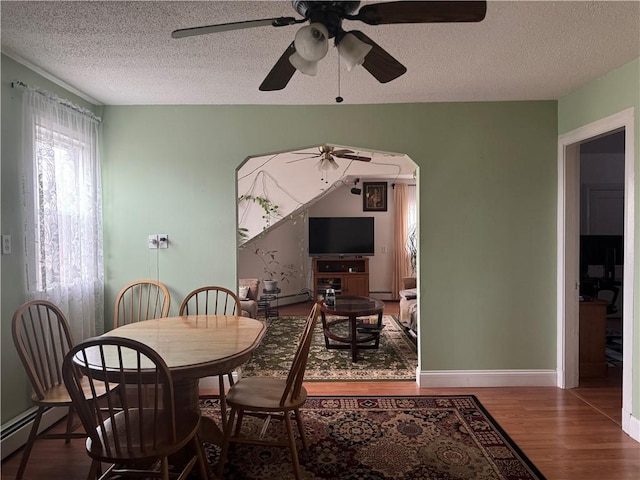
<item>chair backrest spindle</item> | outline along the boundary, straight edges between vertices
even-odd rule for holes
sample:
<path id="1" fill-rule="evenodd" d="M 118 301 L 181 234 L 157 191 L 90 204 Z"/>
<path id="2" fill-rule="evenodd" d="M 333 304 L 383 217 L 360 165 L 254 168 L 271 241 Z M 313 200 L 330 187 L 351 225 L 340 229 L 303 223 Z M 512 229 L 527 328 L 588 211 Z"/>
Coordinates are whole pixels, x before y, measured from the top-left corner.
<path id="1" fill-rule="evenodd" d="M 46 392 L 55 386 L 63 383 L 61 369 L 64 356 L 71 349 L 73 342 L 69 326 L 65 317 L 60 308 L 48 301 L 42 300 L 36 300 L 27 303 L 18 308 L 14 314 L 12 324 L 12 332 L 14 343 L 33 387 L 35 396 L 41 400 L 45 398 Z"/>
<path id="2" fill-rule="evenodd" d="M 155 280 L 138 280 L 127 285 L 116 295 L 114 314 L 114 328 L 120 326 L 145 320 L 165 317 L 168 315 L 170 307 L 170 293 L 165 285 Z"/>
<path id="3" fill-rule="evenodd" d="M 96 337 L 77 344 L 65 357 L 63 367 L 64 381 L 82 422 L 93 444 L 100 445 L 107 457 L 136 456 L 153 454 L 166 446 L 159 442 L 168 440 L 172 443 L 176 441 L 175 411 L 172 378 L 169 370 L 162 358 L 151 348 L 134 340 L 116 337 Z M 105 385 L 108 391 L 117 389 L 119 403 L 107 396 L 106 402 L 99 402 L 96 394 L 99 385 Z M 83 389 L 83 375 L 90 388 Z M 166 432 L 168 428 L 169 438 L 160 435 L 161 430 Z"/>
<path id="4" fill-rule="evenodd" d="M 207 315 L 225 314 L 228 315 L 241 315 L 241 304 L 236 294 L 227 288 L 219 286 L 206 286 L 194 290 L 187 295 L 180 306 L 179 315 L 200 314 Z"/>
<path id="5" fill-rule="evenodd" d="M 287 379 L 286 386 L 284 390 L 280 401 L 280 405 L 284 404 L 288 398 L 297 399 L 301 392 L 307 362 L 310 348 L 313 340 L 313 336 L 319 313 L 319 305 L 315 303 L 305 322 L 305 327 L 299 341 Z"/>

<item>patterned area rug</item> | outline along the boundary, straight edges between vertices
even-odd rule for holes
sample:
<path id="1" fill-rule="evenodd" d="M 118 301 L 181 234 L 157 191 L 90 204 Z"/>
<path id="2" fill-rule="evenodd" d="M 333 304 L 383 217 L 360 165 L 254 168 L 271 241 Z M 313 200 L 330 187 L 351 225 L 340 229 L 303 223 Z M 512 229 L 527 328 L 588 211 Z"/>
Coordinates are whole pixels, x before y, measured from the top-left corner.
<path id="1" fill-rule="evenodd" d="M 317 324 L 305 374 L 305 381 L 340 380 L 416 380 L 417 358 L 416 347 L 393 317 L 384 315 L 379 349 L 359 350 L 357 363 L 352 363 L 350 349 L 326 349 L 320 318 Z M 270 320 L 266 334 L 261 344 L 256 350 L 251 360 L 242 367 L 242 375 L 253 376 L 279 376 L 286 378 L 306 317 L 282 317 Z M 343 334 L 346 335 L 346 322 Z"/>
<path id="2" fill-rule="evenodd" d="M 442 480 L 541 480 L 545 478 L 491 417 L 473 395 L 458 396 L 362 397 L 309 397 L 302 411 L 309 448 L 305 452 L 298 441 L 302 478 L 309 480 L 329 479 L 342 480 L 376 480 L 399 479 Z M 285 447 L 269 447 L 233 444 L 230 448 L 224 476 L 226 480 L 275 479 L 291 479 L 293 475 L 289 450 Z M 242 432 L 260 432 L 261 422 L 255 417 L 245 417 Z M 271 438 L 285 434 L 283 422 L 274 419 L 269 426 L 267 437 Z M 209 464 L 215 469 L 219 453 L 219 447 L 207 444 L 206 451 Z M 205 400 L 203 414 L 218 416 L 217 401 Z"/>

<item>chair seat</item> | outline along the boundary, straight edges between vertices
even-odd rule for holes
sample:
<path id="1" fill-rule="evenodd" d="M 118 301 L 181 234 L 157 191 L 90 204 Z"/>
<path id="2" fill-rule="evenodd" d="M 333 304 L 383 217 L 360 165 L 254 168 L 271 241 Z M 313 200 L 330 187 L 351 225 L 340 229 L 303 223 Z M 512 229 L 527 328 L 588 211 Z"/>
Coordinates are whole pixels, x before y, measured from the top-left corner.
<path id="1" fill-rule="evenodd" d="M 36 404 L 45 406 L 54 404 L 58 406 L 66 404 L 71 405 L 72 401 L 67 389 L 63 383 L 59 383 L 44 392 L 45 397 L 40 400 L 34 392 L 32 395 L 32 399 Z M 81 385 L 86 397 L 93 395 L 89 383 L 86 378 L 82 378 Z M 99 398 L 106 394 L 106 389 L 103 384 L 96 388 L 96 394 Z"/>
<path id="2" fill-rule="evenodd" d="M 200 416 L 194 412 L 187 421 L 181 421 L 176 426 L 176 432 L 177 438 L 175 443 L 171 437 L 171 419 L 166 416 L 157 419 L 153 422 L 154 409 L 150 408 L 141 412 L 146 420 L 142 422 L 145 426 L 143 434 L 147 439 L 155 437 L 157 443 L 155 449 L 149 449 L 148 445 L 144 451 L 140 447 L 140 438 L 137 431 L 136 436 L 129 439 L 130 449 L 122 449 L 123 445 L 127 445 L 126 433 L 127 429 L 123 427 L 125 420 L 125 415 L 124 411 L 105 421 L 106 438 L 99 430 L 98 433 L 103 442 L 93 442 L 91 438 L 87 439 L 86 447 L 89 454 L 92 458 L 106 462 L 138 460 L 142 461 L 156 459 L 159 454 L 166 455 L 179 451 L 193 438 L 199 426 Z M 129 412 L 129 421 L 133 424 L 138 423 L 141 411 L 137 409 L 133 409 Z M 122 446 L 116 448 L 116 443 Z"/>
<path id="3" fill-rule="evenodd" d="M 218 476 L 222 477 L 226 460 L 227 451 L 230 442 L 249 443 L 276 445 L 288 445 L 291 455 L 293 469 L 296 480 L 301 480 L 301 475 L 297 450 L 297 444 L 292 426 L 292 419 L 290 413 L 293 412 L 303 448 L 307 449 L 307 444 L 300 409 L 307 400 L 307 392 L 302 384 L 310 347 L 313 340 L 313 335 L 319 312 L 319 307 L 316 302 L 311 310 L 299 340 L 287 378 L 257 377 L 248 377 L 242 378 L 231 387 L 226 400 L 231 409 L 230 419 L 225 424 L 224 438 L 218 465 Z M 283 420 L 285 424 L 287 436 L 287 441 L 282 443 L 266 441 L 261 437 L 270 422 L 266 422 L 258 439 L 246 438 L 240 438 L 243 417 L 247 411 L 251 415 L 260 415 L 267 414 Z M 277 411 L 277 416 L 271 413 Z M 237 422 L 234 427 L 237 414 Z"/>
<path id="4" fill-rule="evenodd" d="M 307 396 L 307 391 L 302 386 L 299 396 L 292 402 L 289 396 L 284 404 L 280 406 L 280 401 L 286 386 L 287 380 L 283 378 L 261 377 L 247 377 L 236 383 L 227 396 L 227 403 L 232 407 L 239 407 L 245 410 L 262 411 L 278 411 L 295 409 L 300 407 L 305 403 Z"/>

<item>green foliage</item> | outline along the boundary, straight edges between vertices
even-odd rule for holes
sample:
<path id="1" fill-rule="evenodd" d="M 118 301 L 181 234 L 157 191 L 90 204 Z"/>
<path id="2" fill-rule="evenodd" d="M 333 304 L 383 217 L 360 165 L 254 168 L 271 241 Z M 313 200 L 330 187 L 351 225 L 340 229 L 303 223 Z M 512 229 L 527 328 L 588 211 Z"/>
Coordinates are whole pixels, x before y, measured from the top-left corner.
<path id="1" fill-rule="evenodd" d="M 282 264 L 276 259 L 277 250 L 263 250 L 256 247 L 253 253 L 258 256 L 263 263 L 263 272 L 265 276 L 265 279 L 272 279 L 284 283 L 289 283 L 290 280 L 296 278 L 295 268 L 294 264 Z"/>
<path id="2" fill-rule="evenodd" d="M 262 208 L 264 212 L 262 216 L 263 220 L 265 221 L 265 225 L 263 226 L 263 230 L 269 228 L 273 219 L 281 217 L 282 215 L 279 209 L 279 206 L 275 204 L 269 199 L 265 197 L 258 196 L 254 196 L 249 194 L 244 194 L 239 197 L 238 203 L 245 201 L 250 202 L 254 202 Z"/>

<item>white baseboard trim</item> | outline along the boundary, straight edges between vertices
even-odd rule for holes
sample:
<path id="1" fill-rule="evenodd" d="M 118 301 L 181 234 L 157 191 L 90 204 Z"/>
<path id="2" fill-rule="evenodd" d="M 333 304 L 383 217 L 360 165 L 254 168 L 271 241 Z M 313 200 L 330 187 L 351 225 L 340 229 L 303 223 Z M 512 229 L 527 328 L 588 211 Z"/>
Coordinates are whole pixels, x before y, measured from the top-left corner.
<path id="1" fill-rule="evenodd" d="M 2 439 L 0 443 L 1 459 L 3 460 L 8 456 L 25 445 L 28 439 L 37 410 L 35 407 L 12 419 L 2 426 Z M 48 410 L 44 413 L 40 423 L 39 434 L 63 418 L 68 412 L 68 408 L 56 407 Z M 12 431 L 5 436 L 5 431 Z"/>
<path id="2" fill-rule="evenodd" d="M 368 294 L 371 298 L 375 298 L 384 301 L 389 301 L 393 300 L 392 293 L 393 292 L 381 291 L 372 291 Z"/>
<path id="3" fill-rule="evenodd" d="M 625 411 L 623 408 L 622 413 L 622 427 L 623 431 L 636 441 L 640 443 L 640 419 L 632 416 L 631 412 Z"/>
<path id="4" fill-rule="evenodd" d="M 298 293 L 294 294 L 279 296 L 278 301 L 273 301 L 271 307 L 276 308 L 276 302 L 278 306 L 283 306 L 293 304 L 302 303 L 308 301 L 309 297 L 309 293 Z"/>
<path id="5" fill-rule="evenodd" d="M 556 370 L 452 370 L 448 371 L 420 371 L 418 375 L 418 383 L 421 388 L 454 387 L 498 387 L 521 386 L 556 386 L 557 378 L 557 374 Z"/>

